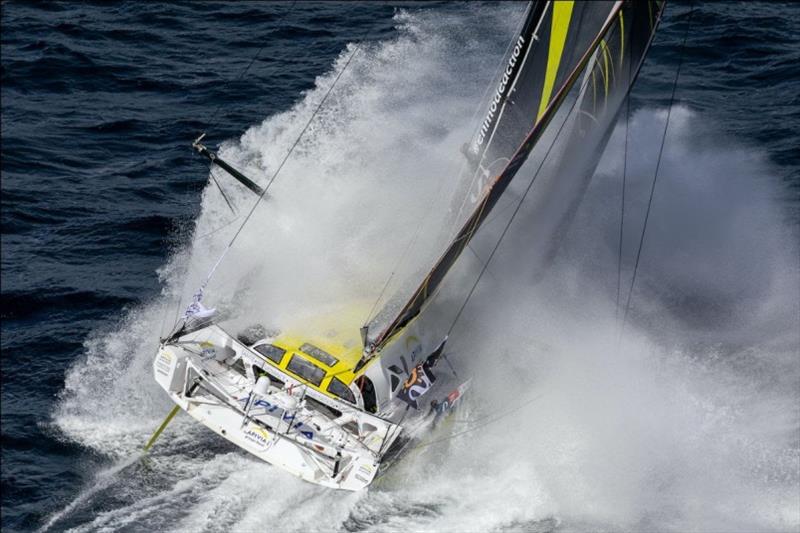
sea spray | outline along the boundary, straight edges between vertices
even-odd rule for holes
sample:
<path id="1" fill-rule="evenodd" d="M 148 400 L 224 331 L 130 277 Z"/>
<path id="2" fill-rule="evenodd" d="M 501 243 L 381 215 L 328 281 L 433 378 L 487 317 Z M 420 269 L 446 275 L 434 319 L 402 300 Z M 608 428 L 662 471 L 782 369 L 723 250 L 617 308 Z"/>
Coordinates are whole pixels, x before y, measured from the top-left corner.
<path id="1" fill-rule="evenodd" d="M 524 226 L 516 227 L 506 254 L 492 267 L 495 277 L 486 280 L 464 326 L 453 332 L 453 350 L 497 354 L 472 358 L 477 377 L 475 394 L 482 402 L 503 399 L 511 406 L 532 389 L 542 394 L 542 399 L 511 420 L 499 420 L 488 436 L 471 436 L 467 462 L 483 459 L 503 466 L 507 461 L 536 472 L 530 483 L 531 494 L 555 503 L 562 528 L 580 530 L 589 526 L 628 530 L 790 530 L 800 524 L 796 497 L 800 459 L 797 355 L 800 281 L 795 229 L 782 225 L 783 204 L 768 162 L 757 151 L 721 141 L 714 124 L 701 124 L 698 115 L 681 106 L 676 108 L 644 246 L 640 274 L 631 302 L 630 319 L 620 341 L 621 315 L 615 303 L 619 216 L 619 200 L 625 124 L 620 125 L 556 262 L 542 280 L 527 269 Z M 626 220 L 623 260 L 623 307 L 640 232 L 658 136 L 666 111 L 642 108 L 631 119 Z M 538 520 L 546 518 L 553 508 L 544 506 Z"/>
<path id="2" fill-rule="evenodd" d="M 453 354 L 474 363 L 475 384 L 469 410 L 481 415 L 514 403 L 535 388 L 543 396 L 520 413 L 454 439 L 445 458 L 419 454 L 409 477 L 363 494 L 345 495 L 307 485 L 238 451 L 180 415 L 156 446 L 149 468 L 122 477 L 69 508 L 69 525 L 85 530 L 131 526 L 179 530 L 272 528 L 283 530 L 523 530 L 532 531 L 606 529 L 792 530 L 800 524 L 795 503 L 798 453 L 795 339 L 786 327 L 769 330 L 770 323 L 789 324 L 795 319 L 796 267 L 781 224 L 769 214 L 776 206 L 764 199 L 774 195 L 768 163 L 746 146 L 730 153 L 718 145 L 687 145 L 688 131 L 698 127 L 699 118 L 685 112 L 685 123 L 669 139 L 665 169 L 654 207 L 654 233 L 646 242 L 644 271 L 633 302 L 632 321 L 617 349 L 614 296 L 618 185 L 621 144 L 616 136 L 551 274 L 533 285 L 524 260 L 494 264 L 464 320 L 467 327 L 453 333 Z M 384 198 L 367 197 L 367 182 L 346 181 L 363 161 L 352 161 L 368 130 L 339 122 L 352 116 L 369 123 L 370 112 L 350 108 L 345 98 L 304 146 L 300 156 L 322 162 L 323 172 L 288 171 L 274 192 L 277 201 L 264 203 L 262 222 L 218 282 L 216 295 L 237 294 L 252 311 L 269 310 L 269 317 L 286 318 L 295 310 L 294 289 L 264 282 L 283 278 L 302 262 L 313 290 L 306 303 L 338 294 L 344 280 L 327 287 L 318 282 L 328 262 L 342 259 L 341 280 L 358 279 L 369 264 L 358 243 L 378 238 L 367 214 L 378 213 L 409 183 L 380 182 Z M 209 232 L 234 219 L 212 185 L 206 188 L 193 243 L 164 269 L 165 296 L 130 313 L 113 331 L 98 332 L 87 341 L 86 356 L 73 365 L 53 421 L 65 436 L 110 458 L 124 458 L 139 448 L 171 406 L 151 380 L 150 363 L 164 318 L 175 316 L 177 294 L 190 295 L 234 230 L 235 224 L 207 238 Z M 389 92 L 400 101 L 429 99 L 432 93 L 399 83 L 394 60 L 422 63 L 452 54 L 439 17 L 399 15 L 410 35 L 369 53 L 385 55 L 385 60 L 353 70 L 387 83 L 360 94 L 359 104 L 385 100 Z M 327 74 L 296 107 L 247 132 L 240 143 L 223 146 L 223 153 L 257 175 L 266 175 L 333 74 Z M 664 110 L 643 109 L 632 123 L 641 144 L 629 153 L 630 197 L 641 199 L 652 169 L 653 142 L 646 132 L 657 131 Z M 340 251 L 323 250 L 328 232 L 309 228 L 316 209 L 343 208 L 355 197 L 364 203 L 342 213 L 344 225 L 363 220 Z M 673 257 L 670 223 L 713 208 L 714 222 L 690 234 L 696 245 L 681 258 Z M 401 106 L 378 114 L 408 110 L 403 122 L 421 124 L 439 151 L 457 143 L 447 126 L 424 120 L 429 107 Z M 414 150 L 421 141 L 400 126 L 376 136 L 381 150 Z M 756 269 L 742 304 L 734 284 L 716 283 L 733 263 Z M 673 289 L 724 310 L 711 320 L 695 306 L 675 305 Z M 672 186 L 707 185 L 707 189 L 663 205 Z M 466 130 L 476 89 L 452 110 Z M 642 213 L 633 206 L 626 232 L 627 253 Z M 770 268 L 753 267 L 748 250 L 770 257 Z M 686 159 L 696 180 L 682 180 L 673 172 Z M 236 191 L 234 201 L 240 211 L 253 199 L 247 191 Z M 758 211 L 744 209 L 755 192 L 760 200 Z M 720 264 L 720 251 L 742 250 L 731 258 Z M 377 250 L 389 257 L 388 243 L 376 243 Z M 726 315 L 736 318 L 736 328 L 727 327 Z M 453 162 L 445 157 L 436 163 L 448 168 Z M 306 234 L 301 248 L 290 246 Z M 297 254 L 282 267 L 286 254 Z M 755 187 L 751 177 L 764 176 Z"/>

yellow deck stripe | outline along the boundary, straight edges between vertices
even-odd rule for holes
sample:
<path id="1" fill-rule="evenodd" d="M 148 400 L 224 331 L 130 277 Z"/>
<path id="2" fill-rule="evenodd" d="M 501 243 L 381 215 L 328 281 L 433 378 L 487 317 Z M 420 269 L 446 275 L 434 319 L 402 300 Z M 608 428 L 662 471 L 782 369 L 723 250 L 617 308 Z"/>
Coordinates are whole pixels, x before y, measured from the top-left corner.
<path id="1" fill-rule="evenodd" d="M 553 1 L 551 29 L 548 58 L 546 74 L 539 108 L 537 116 L 537 122 L 541 118 L 548 106 L 550 98 L 558 71 L 565 43 L 574 5 L 574 1 L 571 0 Z"/>

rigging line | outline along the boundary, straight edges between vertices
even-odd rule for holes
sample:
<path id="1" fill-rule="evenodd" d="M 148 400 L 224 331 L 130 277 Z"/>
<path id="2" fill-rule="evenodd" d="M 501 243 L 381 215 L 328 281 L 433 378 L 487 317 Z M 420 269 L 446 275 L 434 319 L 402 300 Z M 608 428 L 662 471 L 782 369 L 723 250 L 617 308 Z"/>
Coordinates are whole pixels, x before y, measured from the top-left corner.
<path id="1" fill-rule="evenodd" d="M 476 154 L 481 156 L 477 163 L 477 167 L 473 170 L 471 180 L 469 186 L 467 187 L 459 208 L 454 218 L 450 235 L 452 240 L 460 227 L 458 223 L 467 201 L 481 171 L 482 163 L 485 158 L 485 154 L 491 143 L 491 139 L 489 139 L 483 151 Z M 491 80 L 487 85 L 481 98 L 470 120 L 470 124 L 474 124 L 475 119 L 480 111 L 484 111 L 488 108 L 487 101 L 487 97 L 490 93 L 492 89 L 496 89 L 501 76 L 502 71 L 506 68 L 507 61 L 500 61 Z M 521 14 L 520 21 L 502 56 L 502 59 L 507 59 L 525 25 L 526 16 L 529 8 L 526 8 Z M 504 99 L 503 106 L 507 102 L 512 103 L 511 96 L 512 91 L 510 89 L 508 94 Z M 479 129 L 481 125 L 480 121 L 474 129 Z M 472 141 L 476 134 L 474 132 L 473 135 L 468 141 Z M 544 17 L 546 11 L 541 15 Z"/>
<path id="2" fill-rule="evenodd" d="M 224 92 L 230 84 L 232 80 L 237 82 L 241 80 L 259 57 L 266 46 L 271 43 L 268 42 L 261 46 L 255 55 L 244 69 L 235 80 L 228 79 L 223 86 L 221 90 L 224 94 Z M 284 18 L 290 14 L 294 8 L 298 0 L 294 0 L 289 7 L 274 23 L 277 28 Z M 224 103 L 220 102 L 208 122 L 208 131 L 216 125 L 215 120 Z"/>
<path id="3" fill-rule="evenodd" d="M 251 208 L 219 259 L 210 272 L 202 286 L 205 287 L 215 271 L 234 243 L 264 197 L 276 179 L 296 147 L 315 118 L 343 74 L 347 69 L 360 47 L 360 43 L 356 43 L 344 66 L 339 72 L 296 139 L 257 199 Z"/>
<path id="4" fill-rule="evenodd" d="M 174 322 L 176 325 L 180 322 L 182 305 L 183 303 L 182 297 L 179 294 L 176 300 L 176 312 Z M 175 326 L 173 326 L 173 330 L 175 330 Z"/>
<path id="5" fill-rule="evenodd" d="M 671 92 L 666 120 L 658 155 L 654 174 L 649 195 L 645 217 L 642 228 L 632 275 L 621 326 L 619 334 L 619 339 L 621 340 L 628 318 L 633 291 L 636 279 L 651 209 L 653 199 L 661 162 L 673 106 L 680 73 L 685 54 L 685 47 L 694 11 L 694 2 L 692 2 L 682 42 L 679 53 L 679 60 Z"/>
<path id="6" fill-rule="evenodd" d="M 425 224 L 430 217 L 433 211 L 432 207 L 435 201 L 438 197 L 445 180 L 439 180 L 439 186 L 434 194 L 430 195 L 430 199 L 426 206 L 423 219 L 416 224 L 416 229 L 414 234 L 393 268 L 377 299 L 375 301 L 367 317 L 366 325 L 374 319 L 373 314 L 396 272 L 409 256 L 409 252 L 417 241 Z M 459 173 L 463 172 L 464 164 L 463 162 Z"/>
<path id="7" fill-rule="evenodd" d="M 378 304 L 381 300 L 393 277 L 395 273 L 394 269 L 390 274 L 385 283 L 379 294 L 363 322 L 364 325 L 368 324 L 372 320 L 372 316 Z M 399 261 L 395 268 L 399 267 Z M 408 252 L 408 247 L 404 254 Z"/>
<path id="8" fill-rule="evenodd" d="M 514 205 L 514 198 L 512 198 L 503 208 L 495 207 L 492 211 L 492 215 L 487 217 L 485 221 L 482 224 L 482 226 L 487 227 L 494 221 L 501 217 L 504 214 Z"/>
<path id="9" fill-rule="evenodd" d="M 344 72 L 350 64 L 360 47 L 360 43 L 356 43 L 345 64 L 336 76 L 330 86 L 312 114 L 279 165 L 246 216 L 217 261 L 211 269 L 200 287 L 201 292 L 206 287 L 222 261 L 228 253 L 239 235 L 240 234 L 273 183 L 303 137 L 319 111 L 325 103 Z M 175 323 L 177 324 L 180 319 L 181 299 L 179 296 L 177 309 L 175 315 Z"/>
<path id="10" fill-rule="evenodd" d="M 619 227 L 618 249 L 617 274 L 615 309 L 615 318 L 616 326 L 619 327 L 619 318 L 621 287 L 622 260 L 625 210 L 625 198 L 627 175 L 628 143 L 629 139 L 630 105 L 631 96 L 629 90 L 626 96 L 625 132 L 623 158 L 623 169 L 621 199 L 621 211 Z M 628 62 L 628 87 L 631 87 L 631 73 L 633 57 L 632 55 Z M 633 40 L 633 26 L 630 33 Z"/>
<path id="11" fill-rule="evenodd" d="M 623 245 L 623 235 L 625 211 L 625 200 L 626 180 L 627 162 L 628 140 L 628 131 L 630 100 L 629 95 L 626 100 L 628 100 L 626 116 L 624 157 L 622 183 L 621 202 L 621 213 L 619 227 L 617 271 L 616 297 L 615 314 L 615 322 L 619 320 L 619 313 L 621 290 L 622 259 Z"/>
<path id="12" fill-rule="evenodd" d="M 161 343 L 161 339 L 163 338 L 164 334 L 164 328 L 166 324 L 166 317 L 170 309 L 170 305 L 166 302 L 163 306 L 162 318 L 161 319 L 159 329 L 158 344 L 156 350 L 157 351 Z M 180 309 L 180 307 L 177 308 Z"/>
<path id="13" fill-rule="evenodd" d="M 425 216 L 421 222 L 417 225 L 417 230 L 407 246 L 404 252 L 396 263 L 381 291 L 368 314 L 364 324 L 367 324 L 374 319 L 373 314 L 396 272 L 403 263 L 409 251 L 418 238 L 421 230 L 431 213 L 430 209 L 442 188 L 445 180 L 440 180 L 440 184 L 436 192 L 431 198 L 425 210 Z M 497 67 L 491 82 L 486 86 L 478 104 L 474 110 L 469 122 L 472 124 L 484 108 L 484 102 L 490 92 L 496 85 L 495 81 L 499 78 L 502 71 L 505 66 L 501 61 Z M 473 173 L 473 181 L 467 189 L 465 196 L 457 215 L 453 220 L 453 228 L 458 228 L 457 223 L 473 184 L 478 174 Z M 457 175 L 463 174 L 470 163 L 466 158 L 459 167 Z M 503 58 L 507 57 L 516 40 L 512 38 L 503 54 Z M 521 30 L 524 25 L 524 16 L 517 29 L 516 34 L 520 33 Z"/>
<path id="14" fill-rule="evenodd" d="M 378 297 L 375 301 L 364 323 L 367 324 L 375 318 L 372 315 L 382 298 L 392 279 L 395 275 L 397 271 L 409 255 L 409 252 L 417 241 L 425 224 L 430 217 L 433 211 L 432 207 L 439 195 L 445 180 L 439 180 L 439 186 L 434 194 L 430 196 L 430 201 L 428 202 L 424 211 L 425 214 L 422 220 L 417 222 L 415 232 L 404 251 L 400 256 L 382 289 Z"/>
<path id="15" fill-rule="evenodd" d="M 468 243 L 466 247 L 474 255 L 479 262 L 483 263 L 483 259 L 482 258 L 474 249 L 471 243 Z M 487 271 L 490 276 L 494 279 L 496 279 L 494 275 L 490 272 L 492 271 Z"/>
<path id="16" fill-rule="evenodd" d="M 195 238 L 194 240 L 195 242 L 206 238 L 216 233 L 229 226 L 234 222 L 242 218 L 242 214 L 234 218 L 226 223 L 208 232 L 201 236 Z"/>
<path id="17" fill-rule="evenodd" d="M 185 280 L 176 298 L 175 323 L 177 324 L 180 319 L 180 315 L 182 306 L 182 298 L 181 294 L 185 288 Z M 192 182 L 190 180 L 187 185 L 184 195 L 183 205 L 190 205 L 193 194 Z M 184 227 L 188 225 L 188 216 L 185 222 L 179 222 L 180 231 L 182 231 Z"/>
<path id="18" fill-rule="evenodd" d="M 236 215 L 236 212 L 228 197 L 221 186 L 217 179 L 216 175 L 214 174 L 213 169 L 209 166 L 209 173 L 212 179 L 219 190 L 223 198 L 233 214 Z"/>
<path id="19" fill-rule="evenodd" d="M 439 258 L 412 296 L 405 304 L 389 325 L 383 329 L 365 351 L 360 364 L 364 364 L 375 355 L 396 334 L 425 308 L 430 300 L 437 294 L 443 279 L 455 263 L 463 250 L 463 242 L 468 241 L 479 228 L 482 221 L 502 194 L 519 169 L 527 160 L 535 144 L 542 142 L 542 134 L 561 109 L 576 83 L 579 74 L 586 68 L 592 52 L 596 53 L 596 48 L 611 31 L 615 21 L 614 17 L 622 9 L 624 0 L 616 1 L 600 31 L 589 46 L 546 108 L 541 120 L 534 125 L 514 154 L 516 166 L 507 165 L 488 187 L 488 192 L 464 225 L 457 238 L 451 242 L 447 249 Z M 493 197 L 490 192 L 499 184 L 499 192 Z M 587 77 L 582 87 L 584 91 L 590 78 Z"/>
<path id="20" fill-rule="evenodd" d="M 430 217 L 433 211 L 432 207 L 439 195 L 446 180 L 439 180 L 439 185 L 435 193 L 431 195 L 424 211 L 425 214 L 422 220 L 417 223 L 415 232 L 404 251 L 400 256 L 382 289 L 367 317 L 366 324 L 375 319 L 372 315 L 384 294 L 396 272 L 405 261 L 409 255 L 408 253 L 416 242 L 425 224 Z M 467 162 L 462 162 L 458 174 L 463 174 Z"/>
<path id="21" fill-rule="evenodd" d="M 410 450 L 411 451 L 430 446 L 437 443 L 452 440 L 459 436 L 472 432 L 501 420 L 520 410 L 524 407 L 542 398 L 542 394 L 537 396 L 510 409 L 494 417 L 485 417 L 477 420 L 484 420 L 487 418 L 489 420 L 481 424 L 476 424 L 464 430 L 443 438 L 419 444 Z"/>
<path id="22" fill-rule="evenodd" d="M 393 424 L 391 438 L 392 444 L 396 436 L 402 429 L 402 423 L 412 406 L 407 405 L 405 410 L 402 415 L 399 421 L 395 424 Z M 388 452 L 389 445 L 386 444 L 389 439 L 388 429 L 386 435 L 379 448 L 378 453 L 379 457 L 383 454 L 384 447 L 385 445 Z"/>
<path id="23" fill-rule="evenodd" d="M 432 212 L 431 208 L 435 201 L 444 184 L 445 180 L 440 180 L 436 193 L 431 196 L 425 211 L 425 215 L 421 222 L 417 224 L 416 230 L 405 249 L 396 262 L 392 270 L 370 310 L 364 322 L 365 325 L 369 323 L 376 318 L 373 314 L 381 301 L 397 271 L 405 261 L 409 254 L 408 253 L 416 242 L 421 232 L 422 228 L 430 217 Z M 483 103 L 490 91 L 494 87 L 494 83 L 489 83 L 486 87 L 478 105 L 474 110 L 471 118 L 470 123 L 474 122 L 479 113 L 484 108 Z M 469 160 L 465 160 L 460 165 L 457 175 L 462 175 L 469 164 Z M 499 63 L 492 81 L 499 77 L 499 75 L 504 67 L 503 63 Z M 503 57 L 507 55 L 513 46 L 515 40 L 512 39 L 504 52 Z M 518 28 L 517 32 L 518 34 L 524 24 L 524 17 Z M 463 202 L 458 215 L 454 221 L 454 228 L 457 223 L 458 217 L 464 204 Z M 465 200 L 469 195 L 471 188 L 471 184 L 466 193 Z"/>
<path id="24" fill-rule="evenodd" d="M 377 307 L 386 291 L 391 281 L 400 267 L 409 255 L 409 252 L 418 239 L 422 229 L 433 211 L 432 208 L 435 199 L 437 199 L 445 180 L 439 180 L 439 186 L 434 194 L 430 196 L 430 199 L 426 206 L 423 219 L 416 224 L 416 229 L 412 237 L 403 252 L 399 257 L 394 266 L 388 278 L 370 310 L 364 323 L 365 325 L 374 320 L 373 313 Z M 461 167 L 463 170 L 463 162 Z"/>
<path id="25" fill-rule="evenodd" d="M 550 153 L 573 112 L 578 101 L 581 101 L 580 94 L 584 87 L 580 87 L 577 95 L 542 159 L 537 169 L 525 190 L 510 218 L 506 224 L 500 237 L 493 248 L 468 294 L 461 306 L 448 331 L 448 335 L 451 333 L 462 314 L 466 306 L 474 292 L 480 280 L 486 271 L 490 263 L 498 249 L 525 200 L 535 181 L 548 158 Z"/>
<path id="26" fill-rule="evenodd" d="M 341 77 L 350 65 L 353 58 L 359 49 L 360 45 L 358 42 L 354 48 L 342 69 L 337 75 L 331 85 L 294 142 L 260 195 L 249 212 L 239 229 L 231 241 L 231 245 L 235 239 L 236 239 L 243 228 L 268 190 L 274 182 L 287 161 L 324 104 Z"/>
<path id="27" fill-rule="evenodd" d="M 408 256 L 409 251 L 418 239 L 422 229 L 433 211 L 431 208 L 438 196 L 446 180 L 439 180 L 439 186 L 434 194 L 430 196 L 430 200 L 424 210 L 425 214 L 423 219 L 416 226 L 416 230 L 412 238 L 393 268 L 377 299 L 374 303 L 364 323 L 367 324 L 375 318 L 372 315 L 384 294 L 396 272 Z M 483 107 L 483 102 L 493 85 L 489 84 L 486 88 L 481 98 L 481 103 L 476 107 L 470 120 L 471 124 Z M 460 175 L 464 173 L 470 162 L 465 159 L 460 165 L 456 175 Z M 462 205 L 457 216 L 452 223 L 455 228 L 464 204 Z M 515 42 L 512 40 L 504 53 L 504 58 Z M 503 66 L 502 63 L 496 72 L 495 77 L 499 76 Z M 465 197 L 465 200 L 469 195 L 470 185 Z"/>
<path id="28" fill-rule="evenodd" d="M 531 35 L 533 42 L 530 42 L 525 53 L 521 59 L 520 67 L 506 94 L 502 99 L 503 105 L 499 108 L 494 127 L 489 135 L 483 150 L 478 153 L 480 157 L 471 182 L 459 209 L 457 216 L 454 220 L 454 229 L 451 235 L 455 236 L 459 228 L 458 221 L 470 196 L 470 192 L 478 180 L 478 176 L 486 169 L 486 179 L 491 178 L 488 169 L 500 159 L 491 162 L 484 168 L 483 163 L 500 126 L 500 122 L 507 108 L 513 119 L 519 123 L 524 121 L 515 108 L 515 100 L 511 98 L 516 91 L 516 87 L 529 56 L 539 39 L 538 34 L 540 28 L 544 21 L 553 2 L 549 0 L 544 6 Z M 535 7 L 535 1 L 530 1 L 528 9 L 523 13 L 520 24 L 515 34 L 520 36 L 527 22 L 527 18 Z M 518 39 L 512 39 L 508 49 L 509 51 Z M 523 132 L 529 131 L 528 127 L 523 124 Z M 501 63 L 500 72 L 504 67 L 507 63 Z M 504 58 L 508 57 L 508 50 Z M 478 202 L 477 198 L 473 203 Z"/>

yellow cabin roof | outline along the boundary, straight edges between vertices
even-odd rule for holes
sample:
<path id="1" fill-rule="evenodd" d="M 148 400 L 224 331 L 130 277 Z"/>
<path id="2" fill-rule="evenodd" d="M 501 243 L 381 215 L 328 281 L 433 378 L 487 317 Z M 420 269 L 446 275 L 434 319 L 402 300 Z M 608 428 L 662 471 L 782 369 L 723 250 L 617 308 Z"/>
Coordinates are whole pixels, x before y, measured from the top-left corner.
<path id="1" fill-rule="evenodd" d="M 339 311 L 300 321 L 297 326 L 286 328 L 270 344 L 286 351 L 279 363 L 269 360 L 267 361 L 293 377 L 330 397 L 342 399 L 328 390 L 335 377 L 348 387 L 355 378 L 354 368 L 361 358 L 363 349 L 359 330 L 369 310 L 369 306 L 355 305 Z M 291 370 L 290 365 L 293 357 L 297 357 L 323 371 L 324 376 L 318 385 Z M 331 365 L 329 357 L 333 357 L 336 361 Z M 316 352 L 314 348 L 320 349 L 324 353 Z"/>

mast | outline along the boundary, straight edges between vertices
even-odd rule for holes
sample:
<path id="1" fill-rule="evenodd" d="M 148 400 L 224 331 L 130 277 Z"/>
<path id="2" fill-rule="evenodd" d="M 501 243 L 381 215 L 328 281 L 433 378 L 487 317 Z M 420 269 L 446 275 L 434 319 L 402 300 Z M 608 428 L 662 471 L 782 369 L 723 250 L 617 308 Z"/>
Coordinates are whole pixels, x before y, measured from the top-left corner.
<path id="1" fill-rule="evenodd" d="M 649 12 L 649 28 L 645 29 L 648 45 L 655 28 L 654 22 L 663 7 L 663 2 L 627 3 L 622 1 L 577 3 L 569 1 L 538 2 L 530 7 L 517 43 L 530 42 L 524 53 L 515 46 L 483 123 L 469 149 L 468 157 L 479 159 L 477 172 L 487 173 L 486 183 L 480 183 L 480 195 L 471 206 L 471 213 L 446 249 L 399 312 L 373 338 L 366 334 L 364 354 L 357 368 L 362 366 L 386 345 L 393 336 L 418 315 L 489 214 L 527 158 L 589 63 L 592 76 L 595 70 L 605 68 L 602 72 L 607 97 L 611 72 L 607 62 L 598 62 L 596 57 L 607 55 L 609 44 L 604 40 L 613 26 L 619 28 L 622 43 L 631 33 L 631 22 L 643 18 L 639 16 L 623 17 L 623 6 L 634 15 Z M 498 162 L 503 164 L 497 173 L 488 174 Z M 636 50 L 642 59 L 648 46 Z M 619 54 L 621 67 L 624 56 L 622 47 Z M 623 18 L 628 19 L 628 29 L 624 28 Z"/>

